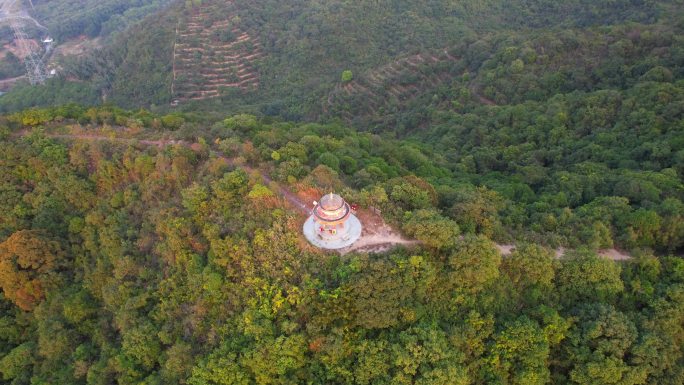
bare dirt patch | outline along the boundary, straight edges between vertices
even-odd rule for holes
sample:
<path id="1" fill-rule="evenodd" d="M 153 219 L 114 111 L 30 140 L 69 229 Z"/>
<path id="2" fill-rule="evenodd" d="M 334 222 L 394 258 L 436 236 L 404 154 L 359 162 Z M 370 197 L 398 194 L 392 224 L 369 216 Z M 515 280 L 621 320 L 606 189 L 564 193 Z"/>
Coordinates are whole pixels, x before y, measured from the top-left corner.
<path id="1" fill-rule="evenodd" d="M 631 259 L 630 255 L 622 251 L 620 251 L 614 248 L 599 250 L 597 254 L 601 257 L 609 259 L 616 261 L 621 261 Z M 502 256 L 507 256 L 511 254 L 515 249 L 515 245 L 511 244 L 497 244 L 496 246 Z M 561 259 L 566 255 L 567 249 L 563 247 L 560 247 L 554 250 L 554 257 L 557 259 Z"/>
<path id="2" fill-rule="evenodd" d="M 16 56 L 22 60 L 28 53 L 23 47 L 29 48 L 35 52 L 40 52 L 41 48 L 40 44 L 36 40 L 30 39 L 17 39 L 10 43 L 3 46 L 6 50 L 12 52 Z"/>
<path id="3" fill-rule="evenodd" d="M 81 56 L 89 52 L 102 46 L 101 39 L 99 38 L 91 39 L 84 35 L 78 37 L 60 44 L 55 47 L 54 50 L 53 58 L 73 56 Z"/>
<path id="4" fill-rule="evenodd" d="M 343 255 L 352 252 L 385 252 L 396 246 L 403 246 L 418 245 L 418 241 L 405 238 L 397 231 L 385 222 L 383 218 L 378 213 L 371 209 L 360 208 L 356 213 L 363 226 L 363 230 L 360 238 L 352 245 L 339 251 Z"/>
<path id="5" fill-rule="evenodd" d="M 613 248 L 612 249 L 600 250 L 598 254 L 603 257 L 606 258 L 617 261 L 623 260 L 627 260 L 631 258 L 631 256 L 623 252 Z"/>

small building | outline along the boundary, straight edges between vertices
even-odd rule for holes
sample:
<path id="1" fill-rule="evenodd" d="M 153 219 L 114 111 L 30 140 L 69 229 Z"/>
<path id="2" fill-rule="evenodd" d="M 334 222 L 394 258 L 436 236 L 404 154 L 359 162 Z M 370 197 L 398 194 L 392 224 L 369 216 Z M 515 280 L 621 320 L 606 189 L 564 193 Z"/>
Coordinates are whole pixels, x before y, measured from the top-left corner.
<path id="1" fill-rule="evenodd" d="M 361 223 L 353 213 L 350 205 L 340 196 L 331 192 L 321 198 L 319 202 L 314 202 L 314 207 L 311 215 L 304 224 L 303 228 L 304 234 L 310 243 L 318 247 L 328 249 L 340 249 L 351 245 L 361 237 L 362 227 Z"/>

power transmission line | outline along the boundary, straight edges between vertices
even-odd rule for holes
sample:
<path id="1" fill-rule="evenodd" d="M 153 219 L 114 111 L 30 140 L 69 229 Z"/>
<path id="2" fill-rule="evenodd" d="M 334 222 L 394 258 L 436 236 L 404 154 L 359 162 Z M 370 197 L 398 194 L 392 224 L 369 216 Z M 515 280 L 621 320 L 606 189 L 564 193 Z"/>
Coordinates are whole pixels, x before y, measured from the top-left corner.
<path id="1" fill-rule="evenodd" d="M 17 0 L 3 3 L 2 9 L 6 15 L 6 18 L 9 22 L 10 27 L 14 33 L 14 40 L 19 50 L 19 54 L 23 59 L 29 81 L 32 85 L 44 83 L 48 76 L 43 61 L 38 54 L 33 48 L 28 36 L 24 30 L 23 23 L 21 19 L 22 15 L 18 15 L 12 9 Z"/>
<path id="2" fill-rule="evenodd" d="M 47 71 L 44 64 L 29 42 L 29 40 L 20 23 L 15 19 L 10 19 L 10 25 L 14 33 L 15 40 L 20 52 L 23 57 L 24 62 L 29 80 L 32 85 L 43 84 L 47 77 Z"/>
<path id="3" fill-rule="evenodd" d="M 17 1 L 12 1 L 4 4 L 3 10 L 7 15 L 7 19 L 14 34 L 15 41 L 19 50 L 20 55 L 23 59 L 29 81 L 31 85 L 43 84 L 48 77 L 46 68 L 42 60 L 30 42 L 28 35 L 24 31 L 22 23 L 20 18 L 10 14 L 11 8 Z"/>

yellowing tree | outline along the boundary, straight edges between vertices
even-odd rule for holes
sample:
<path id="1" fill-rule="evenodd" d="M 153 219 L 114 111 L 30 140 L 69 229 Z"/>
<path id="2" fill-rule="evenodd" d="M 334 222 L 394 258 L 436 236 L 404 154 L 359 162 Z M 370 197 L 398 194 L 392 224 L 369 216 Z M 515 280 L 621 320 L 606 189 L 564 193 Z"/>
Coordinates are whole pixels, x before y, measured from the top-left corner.
<path id="1" fill-rule="evenodd" d="M 44 296 L 44 289 L 56 267 L 63 255 L 61 248 L 58 242 L 46 239 L 42 232 L 33 230 L 22 230 L 14 233 L 6 240 L 0 244 L 0 284 L 6 297 L 12 301 L 23 310 L 30 311 Z"/>

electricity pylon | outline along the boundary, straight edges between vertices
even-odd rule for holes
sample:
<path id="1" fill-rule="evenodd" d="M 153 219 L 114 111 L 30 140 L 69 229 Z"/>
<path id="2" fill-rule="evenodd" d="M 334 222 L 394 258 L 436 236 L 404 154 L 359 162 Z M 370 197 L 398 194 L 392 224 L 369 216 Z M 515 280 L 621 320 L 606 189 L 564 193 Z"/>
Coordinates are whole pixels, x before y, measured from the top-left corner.
<path id="1" fill-rule="evenodd" d="M 19 50 L 19 56 L 24 58 L 23 59 L 29 81 L 32 85 L 43 84 L 48 76 L 46 68 L 41 58 L 35 50 L 23 28 L 22 21 L 17 15 L 12 15 L 12 9 L 16 2 L 16 0 L 3 4 L 3 10 L 14 34 L 15 41 Z"/>

